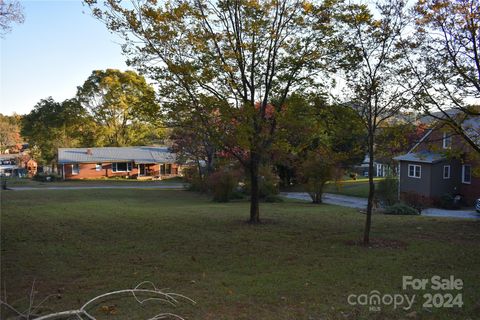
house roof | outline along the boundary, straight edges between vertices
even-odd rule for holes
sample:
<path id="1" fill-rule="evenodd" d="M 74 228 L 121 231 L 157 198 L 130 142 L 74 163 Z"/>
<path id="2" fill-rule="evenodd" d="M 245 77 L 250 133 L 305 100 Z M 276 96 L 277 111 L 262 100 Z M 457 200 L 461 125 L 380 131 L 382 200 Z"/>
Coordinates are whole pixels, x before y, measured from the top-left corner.
<path id="1" fill-rule="evenodd" d="M 480 147 L 480 116 L 476 116 L 478 117 L 473 117 L 464 121 L 462 124 L 462 128 L 470 140 L 476 145 Z"/>
<path id="2" fill-rule="evenodd" d="M 134 147 L 112 147 L 90 148 L 58 148 L 58 164 L 75 163 L 91 163 L 114 162 L 128 162 L 133 161 L 136 163 L 169 163 L 177 161 L 174 153 L 170 152 L 167 147 L 141 146 Z"/>
<path id="3" fill-rule="evenodd" d="M 439 162 L 445 159 L 445 155 L 439 153 L 435 153 L 426 151 L 421 151 L 423 152 L 413 153 L 409 153 L 399 156 L 395 157 L 394 160 L 401 161 L 416 162 L 425 163 L 429 163 L 431 164 Z"/>

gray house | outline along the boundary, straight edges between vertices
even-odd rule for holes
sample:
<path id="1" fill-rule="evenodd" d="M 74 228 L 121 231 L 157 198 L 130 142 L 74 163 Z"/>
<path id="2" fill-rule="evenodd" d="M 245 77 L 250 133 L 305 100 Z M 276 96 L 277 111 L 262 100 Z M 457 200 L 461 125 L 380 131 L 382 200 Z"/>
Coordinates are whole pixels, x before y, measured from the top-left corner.
<path id="1" fill-rule="evenodd" d="M 455 196 L 460 195 L 467 204 L 473 204 L 480 196 L 480 177 L 474 174 L 480 165 L 480 161 L 478 155 L 473 148 L 464 142 L 463 138 L 453 133 L 446 127 L 440 125 L 432 129 L 428 130 L 422 139 L 406 154 L 393 158 L 399 162 L 399 198 L 404 198 L 411 195 L 424 197 L 431 201 L 435 202 L 445 195 Z"/>
<path id="2" fill-rule="evenodd" d="M 409 153 L 393 158 L 399 162 L 399 190 L 400 194 L 413 193 L 432 199 L 437 199 L 446 194 L 456 194 L 460 192 L 462 164 L 457 160 L 447 159 L 443 154 L 426 151 L 421 151 L 417 153 Z"/>

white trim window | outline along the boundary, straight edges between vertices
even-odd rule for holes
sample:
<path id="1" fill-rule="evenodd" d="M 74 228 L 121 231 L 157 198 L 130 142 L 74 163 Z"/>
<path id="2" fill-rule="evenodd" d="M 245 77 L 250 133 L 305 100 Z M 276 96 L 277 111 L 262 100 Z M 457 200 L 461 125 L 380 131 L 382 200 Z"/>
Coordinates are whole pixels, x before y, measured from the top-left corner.
<path id="1" fill-rule="evenodd" d="M 443 149 L 450 149 L 452 144 L 452 135 L 447 132 L 443 132 L 443 140 L 442 138 L 443 145 Z"/>
<path id="2" fill-rule="evenodd" d="M 408 167 L 408 177 L 417 178 L 421 178 L 421 166 L 419 165 L 409 164 Z"/>
<path id="3" fill-rule="evenodd" d="M 466 165 L 462 165 L 462 183 L 467 184 L 471 184 L 471 165 L 464 164 Z"/>
<path id="4" fill-rule="evenodd" d="M 132 163 L 130 162 L 119 162 L 117 163 L 112 163 L 112 172 L 130 172 L 132 169 Z"/>
<path id="5" fill-rule="evenodd" d="M 80 169 L 79 164 L 72 164 L 72 175 L 78 175 L 80 173 Z"/>
<path id="6" fill-rule="evenodd" d="M 450 165 L 446 165 L 444 166 L 443 167 L 443 179 L 450 179 L 451 177 L 451 167 Z"/>

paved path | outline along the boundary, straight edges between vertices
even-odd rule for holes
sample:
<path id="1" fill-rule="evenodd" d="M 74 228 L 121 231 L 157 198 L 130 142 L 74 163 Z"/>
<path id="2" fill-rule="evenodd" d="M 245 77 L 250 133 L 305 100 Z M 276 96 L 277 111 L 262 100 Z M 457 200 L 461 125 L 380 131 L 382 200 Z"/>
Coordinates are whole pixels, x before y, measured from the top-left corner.
<path id="1" fill-rule="evenodd" d="M 123 186 L 114 185 L 80 186 L 64 186 L 42 187 L 8 187 L 9 190 L 17 191 L 46 190 L 68 190 L 101 189 L 174 189 L 178 190 L 181 189 L 185 189 L 184 184 L 167 184 L 163 185 L 137 185 L 127 186 L 123 185 Z"/>
<path id="2" fill-rule="evenodd" d="M 322 199 L 324 203 L 337 205 L 365 210 L 367 205 L 367 198 L 362 198 L 347 196 L 334 194 L 324 193 Z M 459 218 L 467 218 L 480 219 L 480 213 L 477 213 L 473 208 L 470 210 L 449 210 L 433 208 L 430 208 L 422 210 L 422 216 L 440 217 Z M 301 200 L 312 201 L 308 193 L 296 192 L 284 192 L 279 195 L 292 199 L 297 199 Z"/>
<path id="3" fill-rule="evenodd" d="M 348 207 L 361 209 L 365 209 L 367 205 L 367 199 L 363 198 L 333 194 L 327 193 L 323 193 L 322 200 L 324 203 L 338 205 Z M 289 198 L 302 200 L 311 201 L 311 197 L 307 193 L 299 192 L 283 192 L 279 195 Z"/>

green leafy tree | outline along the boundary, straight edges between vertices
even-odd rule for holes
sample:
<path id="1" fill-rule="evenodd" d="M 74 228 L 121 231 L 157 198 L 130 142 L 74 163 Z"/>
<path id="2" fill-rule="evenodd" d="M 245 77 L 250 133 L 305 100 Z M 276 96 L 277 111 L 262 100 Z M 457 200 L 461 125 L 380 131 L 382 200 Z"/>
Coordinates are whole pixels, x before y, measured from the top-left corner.
<path id="1" fill-rule="evenodd" d="M 389 0 L 382 3 L 377 3 L 375 13 L 366 5 L 351 4 L 346 7 L 345 22 L 349 28 L 346 33 L 345 38 L 351 45 L 349 52 L 359 60 L 355 67 L 347 70 L 348 83 L 351 89 L 351 103 L 361 117 L 367 133 L 367 144 L 369 161 L 369 192 L 365 227 L 364 232 L 364 244 L 368 245 L 370 238 L 371 220 L 375 189 L 373 180 L 375 155 L 375 140 L 378 128 L 387 120 L 400 112 L 401 108 L 406 108 L 411 103 L 412 98 L 408 90 L 403 88 L 402 84 L 404 80 L 401 68 L 401 56 L 398 49 L 402 42 L 402 37 L 405 33 L 408 22 L 404 0 Z"/>
<path id="2" fill-rule="evenodd" d="M 163 130 L 158 130 L 161 126 L 158 120 L 160 119 L 159 106 L 156 101 L 154 88 L 147 84 L 144 77 L 132 71 L 123 72 L 113 69 L 106 70 L 95 70 L 82 86 L 78 88 L 77 97 L 81 104 L 91 115 L 99 130 L 95 144 L 99 146 L 123 146 L 147 144 L 152 141 L 159 140 L 163 137 Z"/>
<path id="3" fill-rule="evenodd" d="M 21 134 L 29 143 L 31 147 L 36 147 L 41 158 L 35 159 L 41 164 L 50 164 L 54 167 L 54 161 L 59 147 L 79 147 L 91 145 L 95 138 L 95 125 L 91 118 L 78 102 L 74 99 L 66 100 L 62 103 L 54 101 L 51 97 L 40 101 L 29 114 L 22 117 L 22 125 Z"/>
<path id="4" fill-rule="evenodd" d="M 179 97 L 188 99 L 190 109 L 195 113 L 200 113 L 204 106 L 198 99 L 204 94 L 213 95 L 218 101 L 218 114 L 223 119 L 224 133 L 222 148 L 237 158 L 249 174 L 251 183 L 250 223 L 260 222 L 259 207 L 259 168 L 272 145 L 276 124 L 268 115 L 267 108 L 277 98 L 275 106 L 279 108 L 291 92 L 312 83 L 319 71 L 332 65 L 332 60 L 335 55 L 332 47 L 334 31 L 332 13 L 337 1 L 329 1 L 316 5 L 302 1 L 282 0 L 249 1 L 245 0 L 212 2 L 201 0 L 173 1 L 162 3 L 155 1 L 134 1 L 134 6 L 124 6 L 116 0 L 107 0 L 104 7 L 98 6 L 95 0 L 85 0 L 92 8 L 95 15 L 106 23 L 109 28 L 125 37 L 124 51 L 131 57 L 129 62 L 159 82 L 161 97 L 170 102 Z"/>
<path id="5" fill-rule="evenodd" d="M 301 180 L 305 185 L 308 193 L 312 199 L 312 202 L 317 204 L 322 203 L 322 197 L 324 185 L 330 180 L 334 178 L 335 174 L 334 170 L 337 162 L 336 156 L 329 148 L 320 148 L 307 152 L 306 156 L 301 165 Z"/>
<path id="6" fill-rule="evenodd" d="M 333 172 L 341 172 L 353 165 L 362 161 L 365 153 L 366 139 L 366 133 L 360 117 L 355 110 L 348 106 L 329 104 L 324 95 L 320 94 L 301 95 L 297 94 L 290 97 L 284 106 L 283 110 L 277 117 L 279 127 L 275 144 L 274 160 L 278 167 L 281 178 L 286 179 L 285 174 L 290 179 L 284 185 L 292 184 L 291 178 L 307 184 L 306 177 L 320 179 L 321 174 L 325 176 L 324 182 L 333 178 Z M 308 171 L 317 164 L 323 167 L 311 171 L 318 176 L 312 176 Z M 325 156 L 324 163 L 320 164 L 322 155 Z M 322 195 L 316 192 L 316 198 Z"/>

